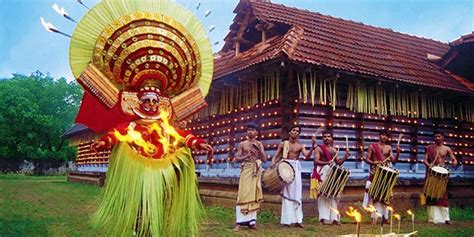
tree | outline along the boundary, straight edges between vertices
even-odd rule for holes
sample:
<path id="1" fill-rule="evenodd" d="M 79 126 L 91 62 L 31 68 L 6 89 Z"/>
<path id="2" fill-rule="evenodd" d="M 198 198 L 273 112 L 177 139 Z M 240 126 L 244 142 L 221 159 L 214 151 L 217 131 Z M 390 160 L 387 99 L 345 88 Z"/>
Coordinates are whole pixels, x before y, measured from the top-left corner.
<path id="1" fill-rule="evenodd" d="M 67 160 L 74 155 L 74 150 L 65 144 L 59 137 L 72 125 L 81 101 L 82 91 L 76 82 L 67 82 L 65 78 L 55 79 L 38 71 L 29 76 L 14 74 L 12 78 L 0 80 L 0 158 L 13 159 L 25 159 L 29 160 L 38 159 L 60 159 Z"/>

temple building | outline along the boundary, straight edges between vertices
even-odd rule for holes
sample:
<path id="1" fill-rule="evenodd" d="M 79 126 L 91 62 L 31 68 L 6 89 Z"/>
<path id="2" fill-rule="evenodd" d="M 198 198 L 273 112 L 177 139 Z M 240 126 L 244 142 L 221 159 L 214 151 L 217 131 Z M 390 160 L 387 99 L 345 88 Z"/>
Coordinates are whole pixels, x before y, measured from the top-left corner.
<path id="1" fill-rule="evenodd" d="M 369 167 L 363 160 L 366 156 L 368 145 L 378 141 L 378 133 L 383 130 L 391 131 L 391 142 L 395 146 L 398 136 L 402 133 L 400 160 L 395 166 L 400 172 L 400 180 L 423 180 L 425 168 L 422 162 L 425 155 L 425 146 L 432 143 L 433 130 L 444 131 L 446 145 L 452 148 L 461 165 L 455 170 L 451 170 L 451 177 L 474 180 L 474 33 L 463 36 L 450 43 L 446 43 L 401 33 L 390 29 L 373 26 L 265 1 L 241 0 L 234 10 L 235 16 L 221 50 L 215 54 L 214 77 L 207 99 L 208 107 L 187 121 L 186 130 L 207 139 L 215 150 L 212 159 L 202 152 L 194 154 L 203 187 L 216 187 L 221 182 L 236 188 L 239 166 L 231 162 L 235 155 L 238 143 L 245 139 L 245 125 L 252 121 L 262 128 L 258 139 L 264 143 L 267 154 L 272 157 L 281 139 L 286 137 L 289 127 L 298 123 L 302 128 L 300 142 L 310 145 L 311 137 L 320 126 L 332 131 L 334 135 L 334 144 L 344 150 L 348 138 L 351 155 L 343 166 L 352 170 L 349 185 L 362 190 L 362 180 L 367 177 Z M 79 148 L 76 162 L 81 172 L 105 172 L 108 160 L 108 152 L 96 155 L 89 151 L 90 140 L 97 136 L 86 128 L 76 127 L 63 136 L 72 139 Z M 313 166 L 312 159 L 303 162 L 304 178 L 308 179 Z M 420 186 L 419 182 L 407 184 L 414 186 L 413 190 Z M 321 143 L 321 134 L 317 134 Z"/>

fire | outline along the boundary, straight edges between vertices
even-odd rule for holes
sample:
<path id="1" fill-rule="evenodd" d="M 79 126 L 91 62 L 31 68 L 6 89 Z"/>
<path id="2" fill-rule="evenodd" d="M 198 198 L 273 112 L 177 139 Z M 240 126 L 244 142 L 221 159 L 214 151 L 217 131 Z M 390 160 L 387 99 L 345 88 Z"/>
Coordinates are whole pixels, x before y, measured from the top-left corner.
<path id="1" fill-rule="evenodd" d="M 361 213 L 357 210 L 355 209 L 351 206 L 350 206 L 348 211 L 346 211 L 346 214 L 350 216 L 355 218 L 356 222 L 361 222 Z"/>
<path id="2" fill-rule="evenodd" d="M 331 207 L 329 208 L 337 215 L 341 214 L 340 213 L 338 210 Z"/>
<path id="3" fill-rule="evenodd" d="M 46 30 L 50 32 L 54 32 L 59 30 L 51 23 L 45 21 L 43 17 L 40 17 L 41 23 L 45 29 Z"/>
<path id="4" fill-rule="evenodd" d="M 391 212 L 395 211 L 394 210 L 391 206 L 387 206 L 387 209 Z"/>
<path id="5" fill-rule="evenodd" d="M 59 14 L 64 16 L 68 16 L 68 14 L 63 7 L 61 7 L 57 4 L 56 3 L 52 5 L 52 8 Z"/>
<path id="6" fill-rule="evenodd" d="M 407 214 L 413 216 L 413 213 L 410 208 L 408 211 L 407 209 Z"/>
<path id="7" fill-rule="evenodd" d="M 400 220 L 400 216 L 401 215 L 397 214 L 392 215 L 398 220 Z"/>
<path id="8" fill-rule="evenodd" d="M 127 129 L 127 133 L 126 135 L 122 135 L 119 131 L 115 130 L 114 133 L 115 137 L 120 141 L 126 142 L 130 144 L 133 144 L 142 148 L 145 152 L 146 153 L 151 155 L 155 153 L 156 153 L 156 146 L 144 140 L 140 132 L 133 130 L 135 129 L 131 126 L 130 125 Z"/>
<path id="9" fill-rule="evenodd" d="M 376 213 L 376 210 L 374 206 L 372 205 L 367 206 L 369 207 L 364 207 L 365 210 L 371 213 Z"/>
<path id="10" fill-rule="evenodd" d="M 170 125 L 168 117 L 169 113 L 167 110 L 160 110 L 160 114 L 161 120 L 151 124 L 148 128 L 148 133 L 151 134 L 155 131 L 158 136 L 159 143 L 163 146 L 164 153 L 167 154 L 171 153 L 184 142 L 184 138 L 178 133 L 172 125 Z M 123 135 L 117 130 L 114 131 L 116 138 L 120 141 L 126 142 L 137 146 L 143 148 L 146 154 L 151 155 L 155 154 L 157 151 L 157 147 L 153 144 L 147 141 L 143 138 L 141 133 L 137 131 L 130 125 L 127 129 L 127 134 Z"/>

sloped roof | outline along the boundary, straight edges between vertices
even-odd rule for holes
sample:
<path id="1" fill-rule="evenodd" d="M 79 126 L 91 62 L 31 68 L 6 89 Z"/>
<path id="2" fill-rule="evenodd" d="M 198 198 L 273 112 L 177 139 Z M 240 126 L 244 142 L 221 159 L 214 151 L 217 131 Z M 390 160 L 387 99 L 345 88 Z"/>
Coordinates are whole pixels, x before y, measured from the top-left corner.
<path id="1" fill-rule="evenodd" d="M 76 123 L 68 129 L 64 134 L 62 134 L 60 138 L 63 139 L 69 139 L 71 138 L 87 132 L 93 132 L 88 127 L 84 125 L 79 123 Z"/>
<path id="2" fill-rule="evenodd" d="M 440 66 L 426 59 L 428 53 L 435 55 L 443 56 L 451 48 L 448 44 L 429 39 L 403 34 L 389 29 L 371 26 L 360 23 L 324 15 L 317 13 L 267 2 L 253 2 L 241 1 L 236 8 L 237 15 L 231 27 L 232 30 L 242 17 L 238 15 L 245 11 L 251 11 L 257 20 L 268 23 L 289 25 L 290 29 L 284 36 L 272 38 L 270 42 L 257 44 L 254 48 L 237 55 L 232 51 L 220 52 L 215 59 L 215 79 L 239 71 L 256 64 L 277 58 L 282 55 L 293 61 L 322 66 L 355 73 L 372 76 L 376 78 L 391 80 L 424 86 L 439 88 L 462 92 L 473 93 L 469 89 L 446 73 Z M 235 31 L 231 31 L 225 39 L 231 39 Z"/>

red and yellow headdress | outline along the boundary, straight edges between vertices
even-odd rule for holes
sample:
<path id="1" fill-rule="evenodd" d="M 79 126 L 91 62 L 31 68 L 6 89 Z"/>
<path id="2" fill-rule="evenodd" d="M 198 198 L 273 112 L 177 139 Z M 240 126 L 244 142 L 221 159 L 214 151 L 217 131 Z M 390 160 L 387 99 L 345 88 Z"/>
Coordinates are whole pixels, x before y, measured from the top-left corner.
<path id="1" fill-rule="evenodd" d="M 130 100 L 136 99 L 129 94 L 138 93 L 142 84 L 154 81 L 162 96 L 169 98 L 174 113 L 179 119 L 183 119 L 204 106 L 204 98 L 207 94 L 212 79 L 213 63 L 212 49 L 206 31 L 202 26 L 199 20 L 188 10 L 173 1 L 160 1 L 138 0 L 131 1 L 117 0 L 103 0 L 92 8 L 79 22 L 72 36 L 70 47 L 70 65 L 74 75 L 87 91 L 108 109 L 112 109 L 124 101 L 128 99 L 128 107 L 134 104 Z M 183 101 L 187 102 L 186 107 L 192 110 L 181 109 Z M 127 91 L 128 97 L 120 96 Z M 188 98 L 199 98 L 192 100 Z"/>

